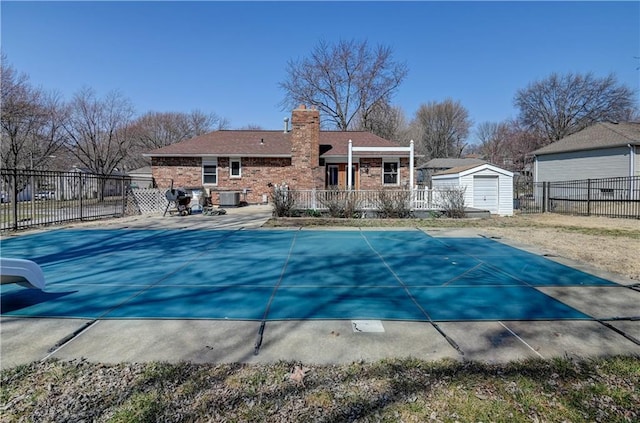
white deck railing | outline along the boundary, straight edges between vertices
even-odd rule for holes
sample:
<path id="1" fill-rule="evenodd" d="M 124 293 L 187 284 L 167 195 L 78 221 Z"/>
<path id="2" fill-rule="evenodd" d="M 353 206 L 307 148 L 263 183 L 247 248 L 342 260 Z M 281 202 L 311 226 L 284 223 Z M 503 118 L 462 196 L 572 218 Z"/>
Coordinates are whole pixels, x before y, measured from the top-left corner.
<path id="1" fill-rule="evenodd" d="M 334 201 L 348 200 L 354 202 L 359 210 L 376 210 L 379 206 L 381 191 L 385 196 L 393 198 L 397 201 L 408 201 L 412 210 L 435 210 L 441 208 L 439 205 L 441 196 L 440 191 L 427 188 L 415 188 L 412 193 L 409 189 L 387 190 L 355 190 L 351 191 L 341 190 L 289 190 L 295 197 L 295 208 L 300 209 L 323 210 L 328 208 L 327 205 Z"/>

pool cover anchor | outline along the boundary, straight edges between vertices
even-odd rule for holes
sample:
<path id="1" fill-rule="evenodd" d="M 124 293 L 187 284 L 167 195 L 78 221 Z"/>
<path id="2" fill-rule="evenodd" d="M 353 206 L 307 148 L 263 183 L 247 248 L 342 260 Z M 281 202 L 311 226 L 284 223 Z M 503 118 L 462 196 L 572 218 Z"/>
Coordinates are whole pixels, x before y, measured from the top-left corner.
<path id="1" fill-rule="evenodd" d="M 445 339 L 459 354 L 464 356 L 464 352 L 455 341 L 444 332 L 433 320 L 429 319 L 429 322 Z"/>
<path id="2" fill-rule="evenodd" d="M 636 339 L 635 337 L 616 327 L 610 324 L 602 319 L 594 319 L 600 324 L 624 337 L 635 344 L 640 346 L 640 340 Z M 609 319 L 607 320 L 611 320 L 613 319 Z M 617 320 L 621 320 L 623 319 L 619 319 Z M 630 319 L 633 320 L 633 318 Z"/>
<path id="3" fill-rule="evenodd" d="M 46 359 L 54 353 L 79 335 L 97 322 L 99 320 L 95 319 L 85 323 L 85 324 L 81 327 L 70 334 L 64 337 L 60 340 L 47 351 L 48 355 L 44 358 Z"/>
<path id="4" fill-rule="evenodd" d="M 259 355 L 259 351 L 263 340 L 263 335 L 266 323 L 265 319 L 261 323 L 258 333 L 257 339 L 255 344 L 254 347 L 254 355 Z"/>

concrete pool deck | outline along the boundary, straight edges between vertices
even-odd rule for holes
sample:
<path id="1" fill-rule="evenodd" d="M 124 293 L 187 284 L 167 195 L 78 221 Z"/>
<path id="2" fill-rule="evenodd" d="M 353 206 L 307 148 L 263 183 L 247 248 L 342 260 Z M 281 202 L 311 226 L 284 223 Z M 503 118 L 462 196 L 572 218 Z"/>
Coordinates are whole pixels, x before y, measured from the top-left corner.
<path id="1" fill-rule="evenodd" d="M 269 321 L 265 325 L 257 356 L 254 349 L 259 340 L 260 322 L 223 320 L 100 320 L 35 318 L 4 316 L 0 317 L 0 351 L 1 367 L 6 368 L 48 358 L 67 360 L 78 359 L 108 363 L 162 361 L 172 362 L 189 361 L 197 363 L 214 362 L 268 363 L 283 360 L 314 364 L 339 364 L 362 360 L 371 361 L 386 358 L 401 358 L 470 360 L 497 363 L 530 358 L 545 358 L 571 356 L 596 357 L 624 354 L 640 354 L 640 308 L 640 292 L 630 287 L 634 281 L 593 269 L 585 264 L 554 256 L 555 261 L 618 282 L 619 286 L 577 287 L 539 287 L 540 291 L 598 320 L 437 322 L 371 321 L 371 328 L 362 330 L 350 320 Z M 82 228 L 217 229 L 260 228 L 271 215 L 271 206 L 252 206 L 229 210 L 222 216 L 145 216 L 69 225 Z M 425 229 L 429 235 L 437 237 L 481 237 L 481 229 Z M 529 246 L 509 244 L 539 254 L 543 253 Z"/>

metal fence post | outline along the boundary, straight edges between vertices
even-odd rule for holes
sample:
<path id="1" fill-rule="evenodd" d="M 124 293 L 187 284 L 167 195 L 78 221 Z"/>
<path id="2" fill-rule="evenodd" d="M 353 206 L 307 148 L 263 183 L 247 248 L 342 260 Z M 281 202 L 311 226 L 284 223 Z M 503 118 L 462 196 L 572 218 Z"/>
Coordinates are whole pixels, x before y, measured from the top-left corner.
<path id="1" fill-rule="evenodd" d="M 18 201 L 17 178 L 17 169 L 14 169 L 13 174 L 11 192 L 11 197 L 13 213 L 13 229 L 17 232 L 18 226 Z"/>
<path id="2" fill-rule="evenodd" d="M 125 217 L 126 215 L 127 196 L 127 192 L 125 190 L 125 178 L 126 177 L 122 176 L 121 182 L 121 186 L 122 206 L 122 213 L 121 217 Z"/>
<path id="3" fill-rule="evenodd" d="M 83 215 L 84 215 L 83 210 L 83 198 L 84 186 L 83 179 L 81 173 L 82 172 L 77 172 L 77 177 L 79 178 L 79 182 L 78 187 L 79 185 L 79 190 L 80 220 L 82 221 L 84 220 Z"/>
<path id="4" fill-rule="evenodd" d="M 590 216 L 591 214 L 591 179 L 587 179 L 587 216 Z"/>

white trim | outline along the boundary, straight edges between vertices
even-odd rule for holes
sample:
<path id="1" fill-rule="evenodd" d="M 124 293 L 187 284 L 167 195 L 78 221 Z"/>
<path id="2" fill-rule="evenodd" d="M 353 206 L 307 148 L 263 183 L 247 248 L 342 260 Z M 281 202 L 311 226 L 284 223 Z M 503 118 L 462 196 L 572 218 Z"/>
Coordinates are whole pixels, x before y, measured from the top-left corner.
<path id="1" fill-rule="evenodd" d="M 232 179 L 241 179 L 242 177 L 242 165 L 241 158 L 239 157 L 230 158 L 232 157 L 229 158 L 229 178 Z M 233 172 L 233 162 L 237 162 L 239 165 L 238 169 L 239 173 L 238 175 L 235 175 L 231 172 Z"/>
<path id="2" fill-rule="evenodd" d="M 166 157 L 195 157 L 199 158 L 214 157 L 229 157 L 234 155 L 237 156 L 237 152 L 232 155 L 228 153 L 219 154 L 215 155 L 207 154 L 151 154 L 145 153 L 141 155 L 144 157 L 157 157 L 161 158 Z M 290 158 L 293 156 L 290 154 L 259 154 L 247 153 L 242 155 L 246 157 L 271 158 Z"/>
<path id="3" fill-rule="evenodd" d="M 471 174 L 476 173 L 482 170 L 491 170 L 495 172 L 509 177 L 513 177 L 513 173 L 507 170 L 506 170 L 487 163 L 483 164 L 479 164 L 473 167 L 456 173 L 449 173 L 441 175 L 433 175 L 431 179 L 445 179 L 449 177 L 457 175 L 462 176 L 466 176 Z"/>
<path id="4" fill-rule="evenodd" d="M 398 159 L 383 159 L 382 161 L 381 184 L 383 186 L 397 186 L 401 185 L 400 176 L 400 160 Z M 385 175 L 385 163 L 392 163 L 396 165 L 396 182 L 394 183 L 386 183 L 384 179 Z"/>
<path id="5" fill-rule="evenodd" d="M 204 186 L 217 186 L 219 177 L 218 174 L 218 163 L 216 158 L 208 158 L 204 159 L 204 157 L 201 164 L 201 179 Z M 205 166 L 215 166 L 215 178 L 216 182 L 214 183 L 209 182 L 205 182 L 205 171 L 204 173 Z M 209 174 L 207 175 L 211 175 L 213 174 Z"/>
<path id="6" fill-rule="evenodd" d="M 414 183 L 414 143 L 412 139 L 410 142 L 410 147 L 353 147 L 352 139 L 349 139 L 348 146 L 348 167 L 350 170 L 353 162 L 353 152 L 361 151 L 378 152 L 410 152 L 410 158 L 409 169 L 410 167 L 409 183 L 411 191 L 413 191 Z M 348 178 L 347 183 L 348 187 L 352 187 L 351 172 L 348 172 Z M 400 185 L 400 160 L 398 157 L 398 185 Z M 384 186 L 384 157 L 382 157 L 383 165 L 382 163 L 383 184 Z"/>

